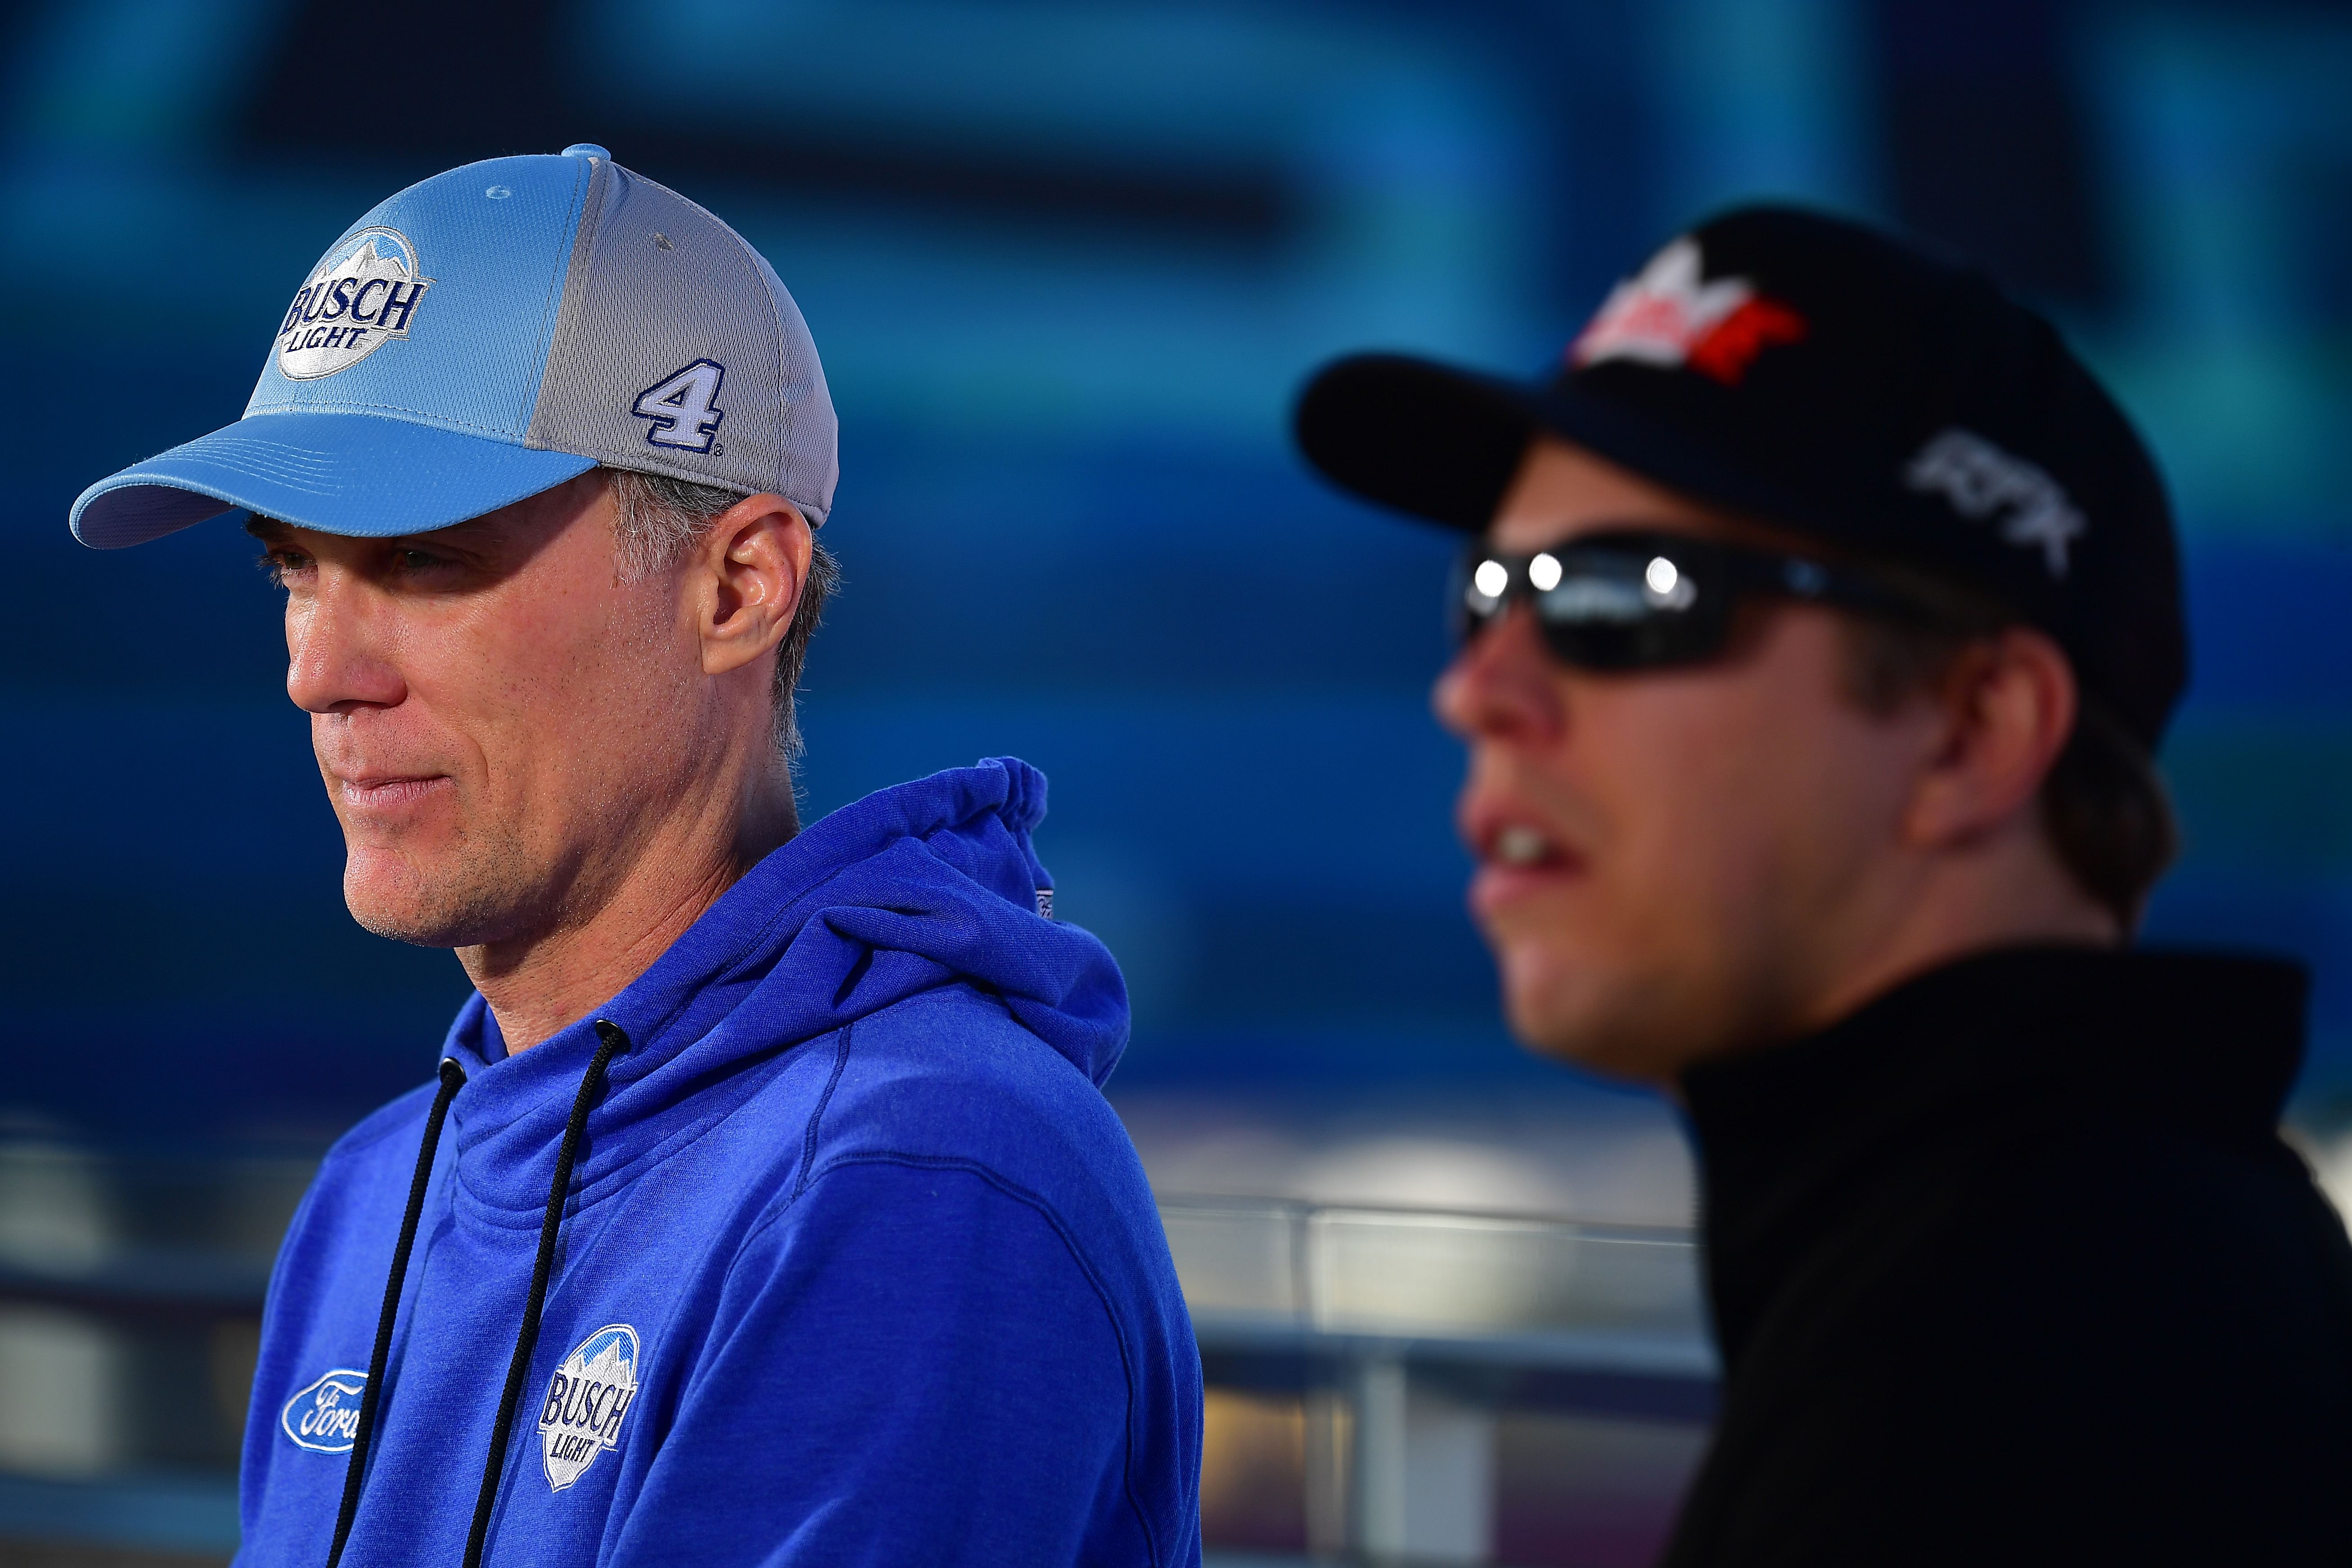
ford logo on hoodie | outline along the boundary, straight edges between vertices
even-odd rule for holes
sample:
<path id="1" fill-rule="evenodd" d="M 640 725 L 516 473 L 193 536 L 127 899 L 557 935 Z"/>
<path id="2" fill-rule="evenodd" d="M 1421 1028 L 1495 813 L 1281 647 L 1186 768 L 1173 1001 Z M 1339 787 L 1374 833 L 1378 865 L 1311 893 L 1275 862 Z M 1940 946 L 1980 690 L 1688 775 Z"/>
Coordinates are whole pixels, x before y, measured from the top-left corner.
<path id="1" fill-rule="evenodd" d="M 335 1368 L 296 1393 L 281 1411 L 281 1427 L 297 1446 L 308 1450 L 333 1454 L 347 1453 L 352 1448 L 366 1378 L 364 1371 Z"/>

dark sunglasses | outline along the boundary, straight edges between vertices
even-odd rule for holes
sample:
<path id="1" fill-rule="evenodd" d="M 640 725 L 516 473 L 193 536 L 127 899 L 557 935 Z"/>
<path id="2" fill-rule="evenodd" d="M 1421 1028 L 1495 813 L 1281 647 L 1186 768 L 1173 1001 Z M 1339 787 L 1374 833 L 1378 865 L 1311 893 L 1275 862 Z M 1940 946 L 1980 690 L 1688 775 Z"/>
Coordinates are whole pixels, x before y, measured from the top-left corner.
<path id="1" fill-rule="evenodd" d="M 1767 596 L 1811 601 L 1910 622 L 1937 619 L 1929 607 L 1862 572 L 1801 557 L 1759 551 L 1672 533 L 1632 528 L 1581 535 L 1534 555 L 1507 555 L 1476 541 L 1456 565 L 1451 598 L 1455 637 L 1465 644 L 1522 601 L 1530 604 L 1544 644 L 1559 663 L 1589 671 L 1625 671 L 1700 664 L 1719 656 L 1730 637 L 1735 605 L 1743 597 Z"/>

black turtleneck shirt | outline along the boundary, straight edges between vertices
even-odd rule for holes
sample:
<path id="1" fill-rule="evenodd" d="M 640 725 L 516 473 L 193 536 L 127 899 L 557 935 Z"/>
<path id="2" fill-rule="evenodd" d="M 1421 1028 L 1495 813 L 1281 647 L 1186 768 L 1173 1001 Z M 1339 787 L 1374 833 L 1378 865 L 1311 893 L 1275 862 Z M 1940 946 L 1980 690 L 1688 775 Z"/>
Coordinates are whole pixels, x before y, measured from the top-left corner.
<path id="1" fill-rule="evenodd" d="M 1701 1157 L 1708 1288 L 1727 1375 L 1718 1428 L 1665 1562 L 1674 1568 L 1812 1564 L 2352 1564 L 2352 1250 L 2341 1222 L 2274 1129 L 2301 1054 L 2305 977 L 2294 966 L 2252 959 L 2040 946 L 1975 956 L 1909 982 L 1818 1035 L 1691 1070 L 1683 1085 Z"/>

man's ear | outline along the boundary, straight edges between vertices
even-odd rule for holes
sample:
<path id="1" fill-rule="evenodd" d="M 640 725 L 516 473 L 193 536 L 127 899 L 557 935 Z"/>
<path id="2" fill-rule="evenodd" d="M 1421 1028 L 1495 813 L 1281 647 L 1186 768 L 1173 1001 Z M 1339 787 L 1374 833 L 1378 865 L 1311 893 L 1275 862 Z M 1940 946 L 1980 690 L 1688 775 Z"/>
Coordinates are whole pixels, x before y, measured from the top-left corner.
<path id="1" fill-rule="evenodd" d="M 1998 832 L 2034 808 L 2041 787 L 2074 730 L 2080 701 L 2071 662 L 2052 638 L 2039 631 L 2014 626 L 1966 649 L 1955 663 L 1936 698 L 1944 715 L 1904 821 L 1906 836 L 1921 847 L 1956 845 Z"/>
<path id="2" fill-rule="evenodd" d="M 814 552 L 811 528 L 797 507 L 777 495 L 763 493 L 744 497 L 714 518 L 698 550 L 691 592 L 704 673 L 715 675 L 749 664 L 779 645 L 791 626 Z"/>

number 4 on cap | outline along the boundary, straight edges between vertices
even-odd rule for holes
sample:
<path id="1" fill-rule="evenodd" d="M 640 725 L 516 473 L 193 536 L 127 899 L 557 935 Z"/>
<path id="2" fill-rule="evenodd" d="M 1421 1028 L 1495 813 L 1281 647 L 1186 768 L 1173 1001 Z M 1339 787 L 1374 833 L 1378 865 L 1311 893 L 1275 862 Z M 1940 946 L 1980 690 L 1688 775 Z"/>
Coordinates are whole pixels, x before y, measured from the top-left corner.
<path id="1" fill-rule="evenodd" d="M 724 367 L 714 361 L 701 358 L 639 394 L 633 406 L 635 415 L 653 422 L 646 434 L 649 444 L 709 454 L 724 413 L 714 402 L 723 382 Z"/>

